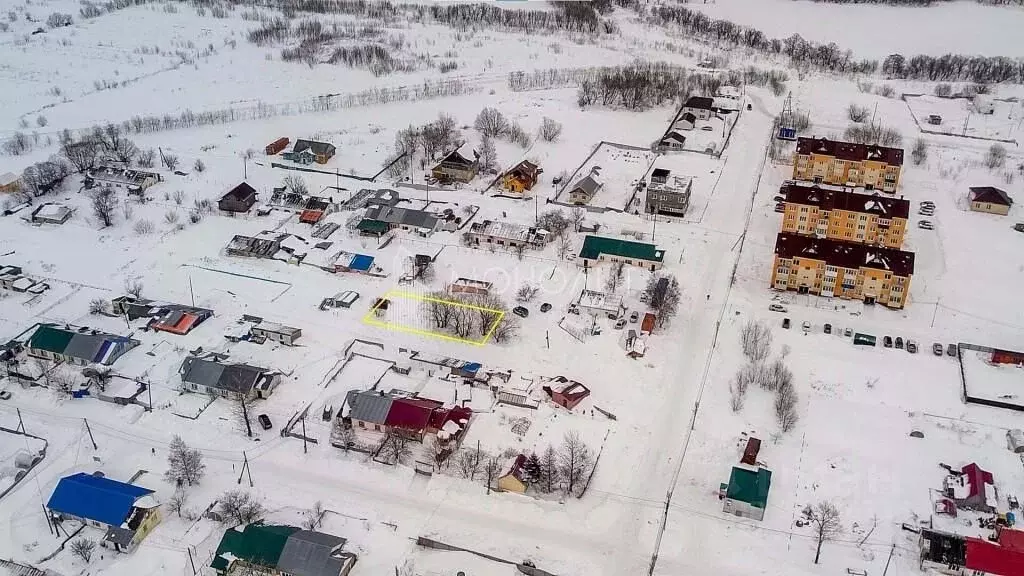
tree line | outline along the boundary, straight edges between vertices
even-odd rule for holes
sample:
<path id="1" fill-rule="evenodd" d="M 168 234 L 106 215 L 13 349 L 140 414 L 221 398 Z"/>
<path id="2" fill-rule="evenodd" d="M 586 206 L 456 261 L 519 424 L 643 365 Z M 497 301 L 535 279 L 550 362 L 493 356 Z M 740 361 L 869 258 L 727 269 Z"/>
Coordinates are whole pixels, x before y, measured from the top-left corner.
<path id="1" fill-rule="evenodd" d="M 519 476 L 531 490 L 546 494 L 560 491 L 566 495 L 581 496 L 596 465 L 596 457 L 593 451 L 576 431 L 567 432 L 558 446 L 548 445 L 544 450 L 526 455 Z M 513 458 L 517 456 L 517 451 L 509 450 L 497 455 L 491 455 L 478 448 L 462 448 L 451 460 L 451 464 L 462 477 L 472 480 L 483 480 L 489 490 L 496 487 L 497 480 L 509 470 Z"/>
<path id="2" fill-rule="evenodd" d="M 967 81 L 979 83 L 996 83 L 1005 82 L 1020 83 L 1024 82 L 1024 59 L 999 56 L 971 56 L 959 54 L 946 54 L 942 56 L 917 55 L 907 58 L 898 53 L 889 55 L 882 63 L 882 73 L 893 78 L 936 81 Z"/>

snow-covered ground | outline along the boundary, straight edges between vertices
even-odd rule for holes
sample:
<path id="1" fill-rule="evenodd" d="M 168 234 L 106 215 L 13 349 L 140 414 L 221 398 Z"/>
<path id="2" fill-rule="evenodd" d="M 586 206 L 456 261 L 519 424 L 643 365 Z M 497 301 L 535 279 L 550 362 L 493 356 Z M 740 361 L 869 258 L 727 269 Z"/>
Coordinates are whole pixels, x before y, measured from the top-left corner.
<path id="1" fill-rule="evenodd" d="M 151 488 L 166 502 L 174 487 L 163 479 L 168 445 L 176 433 L 204 452 L 207 476 L 189 491 L 189 512 L 200 512 L 226 490 L 250 485 L 240 466 L 249 460 L 254 491 L 268 507 L 267 521 L 298 524 L 303 510 L 320 500 L 329 511 L 323 530 L 344 537 L 361 558 L 351 574 L 513 574 L 515 568 L 470 554 L 427 550 L 413 544 L 420 535 L 567 576 L 645 574 L 657 553 L 657 574 L 834 574 L 850 569 L 879 574 L 892 555 L 890 573 L 916 573 L 916 542 L 899 526 L 927 521 L 944 469 L 974 462 L 993 472 L 1002 494 L 1024 482 L 1018 457 L 1005 450 L 1005 429 L 1021 426 L 1020 414 L 963 403 L 956 359 L 930 355 L 931 342 L 968 342 L 1024 350 L 1024 314 L 1016 295 L 1024 273 L 1014 218 L 970 212 L 965 201 L 968 186 L 994 185 L 1024 199 L 1019 151 L 1011 145 L 1003 168 L 989 170 L 982 163 L 990 142 L 919 132 L 906 102 L 861 91 L 853 81 L 793 72 L 789 85 L 796 108 L 811 115 L 810 134 L 841 135 L 850 102 L 869 108 L 877 121 L 901 130 L 905 148 L 920 136 L 929 144 L 929 159 L 918 167 L 908 160 L 900 193 L 915 204 L 905 248 L 918 254 L 909 303 L 903 312 L 798 295 L 785 295 L 794 328 L 809 321 L 810 332 L 781 329 L 781 315 L 768 312 L 771 256 L 780 219 L 771 200 L 792 168 L 765 160 L 773 120 L 783 101 L 753 86 L 721 159 L 690 153 L 660 155 L 604 147 L 583 167 L 600 166 L 606 184 L 593 203 L 622 208 L 652 164 L 695 179 L 688 216 L 650 220 L 631 211 L 587 214 L 603 234 L 655 242 L 682 291 L 678 315 L 647 338 L 645 357 L 627 358 L 623 331 L 602 315 L 595 320 L 603 332 L 578 339 L 559 325 L 590 320 L 567 313 L 583 289 L 605 290 L 608 266 L 585 269 L 559 255 L 557 243 L 522 252 L 469 248 L 456 230 L 423 237 L 399 231 L 386 246 L 345 228 L 358 214 L 345 210 L 327 217 L 343 227 L 328 238 L 338 249 L 372 256 L 384 275 L 330 274 L 311 265 L 229 256 L 224 250 L 233 236 L 273 231 L 311 238 L 312 229 L 286 210 L 236 217 L 209 212 L 190 222 L 196 201 L 214 200 L 245 178 L 265 202 L 287 174 L 260 153 L 245 163 L 241 156 L 280 137 L 321 137 L 339 147 L 322 174 L 303 174 L 311 191 L 344 198 L 364 188 L 393 187 L 415 207 L 531 226 L 560 189 L 551 180 L 571 174 L 602 140 L 645 148 L 662 136 L 675 104 L 640 112 L 578 107 L 572 86 L 512 93 L 505 82 L 509 71 L 616 64 L 643 57 L 690 65 L 712 49 L 641 27 L 629 14 L 615 14 L 622 32 L 593 42 L 574 36 L 455 30 L 433 24 L 396 25 L 386 33 L 405 35 L 405 52 L 458 61 L 458 69 L 444 74 L 430 67 L 379 78 L 362 69 L 282 63 L 278 47 L 253 47 L 244 38 L 258 23 L 241 19 L 241 7 L 222 18 L 199 16 L 191 5 L 143 4 L 38 35 L 29 34 L 51 10 L 78 12 L 77 2 L 54 0 L 16 7 L 19 16 L 0 37 L 9 49 L 3 75 L 17 90 L 4 91 L 0 128 L 10 134 L 24 117 L 41 136 L 29 156 L 0 156 L 0 172 L 16 171 L 57 151 L 44 142 L 59 130 L 153 114 L 283 104 L 377 87 L 415 86 L 427 79 L 457 78 L 471 89 L 461 96 L 292 114 L 134 136 L 137 145 L 180 156 L 182 176 L 165 169 L 143 205 L 119 195 L 113 226 L 101 229 L 76 175 L 53 198 L 77 210 L 65 225 L 31 226 L 18 214 L 0 218 L 0 264 L 17 265 L 52 287 L 40 296 L 0 291 L 0 335 L 12 339 L 37 322 L 50 321 L 133 335 L 141 344 L 116 362 L 115 372 L 149 383 L 152 411 L 2 382 L 14 397 L 0 401 L 0 427 L 15 428 L 19 408 L 28 431 L 49 441 L 47 458 L 0 503 L 0 556 L 72 574 L 190 574 L 189 553 L 207 565 L 225 526 L 206 519 L 167 518 L 135 553 L 82 561 L 58 550 L 41 508 L 62 475 L 95 470 Z M 602 456 L 583 498 L 492 493 L 447 466 L 428 477 L 332 447 L 323 408 L 340 409 L 347 392 L 376 386 L 469 406 L 477 413 L 463 443 L 494 454 L 540 451 L 574 431 Z M 793 32 L 852 48 L 860 56 L 928 52 L 933 38 L 943 38 L 943 50 L 1014 55 L 1017 9 L 954 2 L 916 9 L 873 6 L 722 0 L 693 6 L 709 13 L 736 8 L 736 19 L 781 37 Z M 373 184 L 344 177 L 377 173 L 401 129 L 452 114 L 463 138 L 480 141 L 472 121 L 484 106 L 495 107 L 535 137 L 544 116 L 564 124 L 558 141 L 496 142 L 500 167 L 530 158 L 545 170 L 528 201 L 489 196 L 489 175 L 453 190 L 411 188 L 384 177 Z M 493 293 L 511 304 L 523 282 L 540 288 L 514 340 L 474 346 L 363 323 L 375 299 L 393 290 L 426 295 L 461 277 L 491 281 Z M 181 361 L 197 349 L 282 373 L 282 382 L 272 395 L 248 406 L 274 423 L 247 436 L 233 403 L 179 392 Z M 766 321 L 774 331 L 773 356 L 785 356 L 800 396 L 796 429 L 778 435 L 769 392 L 751 389 L 742 412 L 731 411 L 728 384 L 742 364 L 738 331 L 749 318 Z M 509 389 L 559 374 L 587 385 L 592 394 L 572 412 L 541 399 L 536 410 L 496 403 L 496 391 L 416 368 L 402 375 L 391 364 L 413 352 L 474 362 L 509 377 Z M 186 336 L 142 330 L 145 322 L 88 313 L 91 301 L 120 296 L 128 280 L 140 280 L 147 297 L 211 308 L 216 314 Z M 724 514 L 716 491 L 738 459 L 744 433 L 764 440 L 760 459 L 774 472 L 769 508 L 760 524 Z M 846 531 L 814 566 L 809 532 L 795 523 L 805 505 L 828 499 L 840 506 Z M 974 17 L 985 34 L 862 34 L 846 15 L 871 15 L 873 31 L 945 13 L 951 27 Z M 296 346 L 229 341 L 244 313 L 303 329 Z M 846 329 L 917 340 L 922 352 L 856 347 L 840 334 Z M 651 273 L 629 267 L 616 291 L 629 311 L 646 311 L 640 297 Z M 407 284 L 398 282 L 416 253 L 435 256 L 433 277 Z M 998 109 L 980 128 L 1020 141 L 1022 129 Z M 306 409 L 309 446 L 279 432 Z M 349 289 L 361 294 L 351 308 L 317 309 L 323 299 Z M 935 230 L 918 229 L 917 202 L 936 202 Z M 931 93 L 933 85 L 892 83 L 896 93 Z M 996 98 L 1021 97 L 1020 87 L 997 86 Z M 419 186 L 429 164 L 408 175 Z M 575 254 L 584 236 L 569 230 Z M 404 315 L 421 323 L 415 303 Z M 14 453 L 4 443 L 0 466 Z"/>
<path id="2" fill-rule="evenodd" d="M 947 53 L 992 56 L 1024 56 L 1024 47 L 1014 40 L 1014 31 L 1024 27 L 1024 10 L 1016 6 L 993 6 L 966 0 L 934 3 L 926 7 L 889 6 L 884 4 L 834 3 L 803 0 L 714 0 L 710 2 L 690 2 L 687 7 L 704 13 L 714 18 L 727 20 L 759 29 L 770 37 L 785 38 L 797 33 L 806 39 L 823 43 L 835 42 L 841 49 L 851 49 L 856 57 L 882 59 L 892 53 L 901 53 L 908 57 L 917 54 L 939 56 Z M 985 33 L 964 33 L 965 29 Z"/>

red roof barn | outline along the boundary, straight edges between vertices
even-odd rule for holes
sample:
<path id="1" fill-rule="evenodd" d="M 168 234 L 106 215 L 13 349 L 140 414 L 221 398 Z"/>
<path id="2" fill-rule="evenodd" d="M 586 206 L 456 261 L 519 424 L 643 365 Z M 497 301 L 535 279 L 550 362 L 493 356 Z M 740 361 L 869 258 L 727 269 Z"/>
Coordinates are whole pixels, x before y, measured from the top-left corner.
<path id="1" fill-rule="evenodd" d="M 550 397 L 555 403 L 571 410 L 583 400 L 590 395 L 590 389 L 581 383 L 569 380 L 564 377 L 560 376 L 552 380 L 552 386 L 545 385 L 542 388 Z"/>
<path id="2" fill-rule="evenodd" d="M 966 538 L 966 555 L 964 568 L 993 576 L 1018 576 L 1024 573 L 1024 551 L 1007 545 L 1000 545 L 976 538 Z"/>

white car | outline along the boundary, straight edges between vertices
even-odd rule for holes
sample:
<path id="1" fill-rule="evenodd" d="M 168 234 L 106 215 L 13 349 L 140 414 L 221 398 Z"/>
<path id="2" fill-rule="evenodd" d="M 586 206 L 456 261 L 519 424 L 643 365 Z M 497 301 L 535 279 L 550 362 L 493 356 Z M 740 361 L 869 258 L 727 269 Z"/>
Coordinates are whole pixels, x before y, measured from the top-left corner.
<path id="1" fill-rule="evenodd" d="M 769 310 L 775 312 L 780 312 L 784 313 L 788 310 L 783 306 L 778 304 L 772 304 L 769 306 Z"/>
<path id="2" fill-rule="evenodd" d="M 934 226 L 931 221 L 926 220 L 922 220 L 918 222 L 918 227 L 922 229 L 930 230 L 934 230 Z"/>
<path id="3" fill-rule="evenodd" d="M 804 321 L 801 326 L 803 331 L 808 333 L 811 329 L 811 323 L 808 321 Z"/>

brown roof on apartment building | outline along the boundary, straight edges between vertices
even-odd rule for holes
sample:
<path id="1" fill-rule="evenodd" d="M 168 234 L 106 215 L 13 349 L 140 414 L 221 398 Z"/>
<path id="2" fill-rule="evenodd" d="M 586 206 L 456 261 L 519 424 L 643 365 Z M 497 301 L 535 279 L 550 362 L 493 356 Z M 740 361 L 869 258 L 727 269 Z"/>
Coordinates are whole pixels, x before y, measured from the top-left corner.
<path id="1" fill-rule="evenodd" d="M 903 166 L 903 149 L 843 142 L 820 138 L 808 138 L 802 137 L 797 140 L 796 152 L 801 155 L 820 154 L 832 156 L 843 160 L 856 161 L 872 160 L 885 162 L 890 165 Z"/>
<path id="2" fill-rule="evenodd" d="M 793 182 L 782 185 L 780 191 L 788 203 L 815 206 L 822 210 L 828 211 L 837 210 L 873 214 L 883 218 L 908 218 L 910 211 L 910 204 L 909 200 L 884 197 L 874 194 L 867 194 L 837 191 L 822 188 L 818 186 Z"/>
<path id="3" fill-rule="evenodd" d="M 824 261 L 827 265 L 851 269 L 870 268 L 889 271 L 898 276 L 908 277 L 914 274 L 914 253 L 894 249 L 869 246 L 861 244 L 821 238 L 817 238 L 788 233 L 778 233 L 774 254 L 782 258 L 807 258 Z"/>

